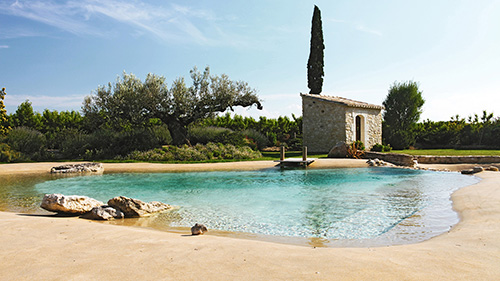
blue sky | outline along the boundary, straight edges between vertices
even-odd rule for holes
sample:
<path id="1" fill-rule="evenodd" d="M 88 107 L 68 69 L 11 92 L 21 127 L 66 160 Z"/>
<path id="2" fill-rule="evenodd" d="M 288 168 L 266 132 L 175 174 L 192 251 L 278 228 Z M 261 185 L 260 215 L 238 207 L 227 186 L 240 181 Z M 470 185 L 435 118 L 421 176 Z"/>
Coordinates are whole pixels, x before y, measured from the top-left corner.
<path id="1" fill-rule="evenodd" d="M 321 9 L 325 42 L 325 76 L 323 94 L 343 97 L 378 104 L 383 102 L 391 85 L 396 81 L 418 81 L 425 100 L 423 119 L 446 120 L 459 113 L 463 117 L 486 110 L 500 116 L 500 1 L 489 0 L 391 1 L 307 1 L 303 0 L 273 1 L 208 1 L 202 0 L 164 1 L 86 0 L 59 1 L 41 0 L 20 1 L 0 0 L 0 86 L 8 88 L 5 103 L 9 113 L 13 113 L 21 102 L 29 98 L 36 110 L 79 110 L 84 98 L 99 86 L 113 81 L 125 71 L 144 79 L 149 72 L 165 76 L 169 82 L 180 76 L 188 78 L 190 68 L 210 66 L 213 74 L 227 74 L 231 79 L 247 81 L 264 101 L 264 110 L 250 109 L 236 109 L 238 114 L 253 116 L 301 115 L 300 92 L 308 93 L 306 66 L 309 53 L 310 27 L 314 3 Z"/>

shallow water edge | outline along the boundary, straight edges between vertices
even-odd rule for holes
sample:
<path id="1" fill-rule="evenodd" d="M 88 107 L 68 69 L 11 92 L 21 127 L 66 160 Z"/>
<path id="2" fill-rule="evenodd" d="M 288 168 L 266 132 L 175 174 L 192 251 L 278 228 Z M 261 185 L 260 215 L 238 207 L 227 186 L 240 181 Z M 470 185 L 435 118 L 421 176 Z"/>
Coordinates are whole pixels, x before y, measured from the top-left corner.
<path id="1" fill-rule="evenodd" d="M 415 243 L 429 239 L 429 236 L 424 239 L 416 240 L 398 239 L 388 234 L 400 231 L 399 226 L 405 224 L 411 224 L 411 217 L 410 217 L 390 231 L 376 239 L 356 239 L 352 240 L 344 239 L 340 240 L 317 238 L 289 237 L 267 235 L 239 232 L 220 231 L 212 230 L 207 234 L 212 235 L 257 240 L 261 240 L 280 243 L 320 247 L 371 247 Z M 14 201 L 4 200 L 15 198 L 17 194 L 26 192 L 26 182 L 29 185 L 69 176 L 54 176 L 44 173 L 39 173 L 35 175 L 13 175 L 9 176 L 1 175 L 2 183 L 0 186 L 0 210 L 6 211 L 27 213 L 50 214 L 36 207 L 40 199 L 35 192 L 27 193 L 31 195 L 21 200 Z M 132 226 L 146 227 L 166 231 L 178 233 L 184 233 L 189 232 L 188 228 L 182 227 L 171 227 L 159 226 L 154 224 L 154 219 L 129 219 L 121 221 L 103 222 L 104 223 Z M 418 211 L 412 217 L 417 217 L 421 215 Z M 11 187 L 7 190 L 4 189 L 7 183 Z M 118 171 L 113 171 L 110 173 L 115 173 Z"/>

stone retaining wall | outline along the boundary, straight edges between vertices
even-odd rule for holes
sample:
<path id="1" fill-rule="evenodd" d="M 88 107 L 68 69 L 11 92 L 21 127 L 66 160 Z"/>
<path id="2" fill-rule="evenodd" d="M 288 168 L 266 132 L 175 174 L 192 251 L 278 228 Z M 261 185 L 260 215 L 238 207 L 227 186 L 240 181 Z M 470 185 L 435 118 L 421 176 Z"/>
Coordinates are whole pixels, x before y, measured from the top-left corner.
<path id="1" fill-rule="evenodd" d="M 403 166 L 414 166 L 414 161 L 412 160 L 417 160 L 418 164 L 475 164 L 496 163 L 500 163 L 500 156 L 414 156 L 406 154 L 387 153 L 373 152 L 365 152 L 364 159 L 373 159 L 377 158 L 384 161 Z"/>
<path id="2" fill-rule="evenodd" d="M 471 164 L 492 163 L 500 163 L 500 156 L 414 156 L 416 160 L 417 160 L 419 164 Z"/>

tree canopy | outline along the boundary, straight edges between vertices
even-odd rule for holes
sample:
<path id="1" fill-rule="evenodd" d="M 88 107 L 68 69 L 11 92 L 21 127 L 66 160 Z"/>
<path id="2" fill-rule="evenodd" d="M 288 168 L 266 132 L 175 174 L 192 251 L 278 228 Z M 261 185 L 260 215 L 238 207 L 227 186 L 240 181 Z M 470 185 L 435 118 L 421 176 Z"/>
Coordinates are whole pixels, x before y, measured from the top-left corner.
<path id="1" fill-rule="evenodd" d="M 319 8 L 315 5 L 313 14 L 311 32 L 310 49 L 310 53 L 307 66 L 308 74 L 308 87 L 310 90 L 310 94 L 320 94 L 322 90 L 324 71 L 324 51 L 325 47 L 324 44 L 322 27 L 321 14 Z"/>
<path id="2" fill-rule="evenodd" d="M 422 112 L 422 107 L 425 101 L 422 97 L 422 93 L 418 88 L 418 83 L 411 81 L 399 83 L 395 82 L 391 87 L 387 96 L 383 104 L 385 107 L 384 118 L 383 135 L 386 143 L 397 149 L 402 149 L 407 148 L 415 143 L 415 127 L 419 119 Z"/>
<path id="3" fill-rule="evenodd" d="M 15 127 L 26 127 L 35 129 L 39 131 L 41 124 L 41 114 L 37 112 L 35 113 L 33 109 L 32 104 L 28 99 L 19 105 L 16 111 L 12 116 L 12 120 L 11 121 Z"/>
<path id="4" fill-rule="evenodd" d="M 109 83 L 107 87 L 103 86 L 99 87 L 92 96 L 86 98 L 82 109 L 90 124 L 112 128 L 130 129 L 147 125 L 152 118 L 157 118 L 167 125 L 175 145 L 187 143 L 187 126 L 197 120 L 212 116 L 217 112 L 224 112 L 238 106 L 248 107 L 256 104 L 258 109 L 262 109 L 262 105 L 254 89 L 250 88 L 246 82 L 230 80 L 227 75 L 211 75 L 208 66 L 202 73 L 195 67 L 190 72 L 192 81 L 192 85 L 188 87 L 183 77 L 173 80 L 172 86 L 168 89 L 164 77 L 153 74 L 148 74 L 144 82 L 133 75 L 124 73 L 122 79 L 118 78 L 114 84 Z"/>

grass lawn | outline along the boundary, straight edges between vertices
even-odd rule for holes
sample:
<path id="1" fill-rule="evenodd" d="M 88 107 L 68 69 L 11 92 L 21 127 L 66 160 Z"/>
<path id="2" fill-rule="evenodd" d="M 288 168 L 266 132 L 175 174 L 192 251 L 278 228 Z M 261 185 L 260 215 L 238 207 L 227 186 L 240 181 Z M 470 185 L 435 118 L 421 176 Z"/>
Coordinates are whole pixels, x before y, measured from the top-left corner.
<path id="1" fill-rule="evenodd" d="M 500 156 L 500 150 L 466 150 L 444 149 L 423 149 L 421 150 L 415 149 L 413 150 L 394 150 L 390 152 L 395 153 L 400 153 L 412 155 L 420 155 L 443 156 L 467 156 L 471 155 L 478 156 Z"/>

